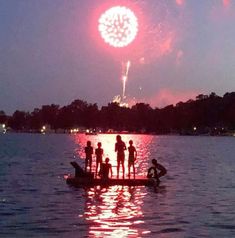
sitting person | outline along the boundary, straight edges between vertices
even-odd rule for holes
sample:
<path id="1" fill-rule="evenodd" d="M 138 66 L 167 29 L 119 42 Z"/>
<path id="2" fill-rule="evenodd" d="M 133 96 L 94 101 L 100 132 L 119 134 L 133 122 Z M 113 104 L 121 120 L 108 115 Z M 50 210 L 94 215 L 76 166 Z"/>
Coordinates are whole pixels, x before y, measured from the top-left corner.
<path id="1" fill-rule="evenodd" d="M 89 178 L 94 178 L 94 174 L 90 172 L 86 172 L 80 167 L 78 163 L 74 161 L 75 162 L 71 162 L 71 164 L 75 169 L 75 177 L 82 178 L 86 178 L 84 177 Z"/>
<path id="2" fill-rule="evenodd" d="M 147 178 L 155 180 L 154 181 L 156 186 L 159 185 L 160 181 L 159 178 L 163 176 L 167 173 L 167 171 L 165 167 L 158 163 L 156 159 L 153 159 L 152 162 L 153 166 L 152 166 L 148 169 Z M 159 173 L 158 174 L 158 169 L 161 172 Z"/>
<path id="3" fill-rule="evenodd" d="M 86 174 L 82 168 L 80 167 L 78 163 L 74 161 L 74 162 L 69 163 L 74 167 L 75 171 L 75 177 L 85 177 L 86 175 Z"/>
<path id="4" fill-rule="evenodd" d="M 112 167 L 110 163 L 109 162 L 109 158 L 106 158 L 105 161 L 105 163 L 102 163 L 101 166 L 100 170 L 99 175 L 101 178 L 102 179 L 106 180 L 109 179 L 109 172 L 111 175 L 111 179 L 112 177 Z"/>

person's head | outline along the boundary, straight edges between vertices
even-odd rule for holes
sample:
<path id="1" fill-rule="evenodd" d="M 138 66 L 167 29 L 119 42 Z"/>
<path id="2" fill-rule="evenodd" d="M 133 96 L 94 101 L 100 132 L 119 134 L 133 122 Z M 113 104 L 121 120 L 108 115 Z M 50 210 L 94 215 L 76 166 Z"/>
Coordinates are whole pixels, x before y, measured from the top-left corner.
<path id="1" fill-rule="evenodd" d="M 119 135 L 116 136 L 116 140 L 117 142 L 121 141 L 121 136 Z"/>
<path id="2" fill-rule="evenodd" d="M 152 159 L 152 163 L 153 165 L 157 165 L 157 160 L 156 159 Z"/>
<path id="3" fill-rule="evenodd" d="M 108 157 L 105 159 L 105 163 L 109 163 L 109 159 Z"/>
<path id="4" fill-rule="evenodd" d="M 98 142 L 97 146 L 100 148 L 102 146 L 101 142 Z"/>
<path id="5" fill-rule="evenodd" d="M 91 146 L 91 141 L 87 141 L 87 146 Z"/>
<path id="6" fill-rule="evenodd" d="M 130 145 L 133 145 L 133 141 L 131 139 L 129 142 Z"/>

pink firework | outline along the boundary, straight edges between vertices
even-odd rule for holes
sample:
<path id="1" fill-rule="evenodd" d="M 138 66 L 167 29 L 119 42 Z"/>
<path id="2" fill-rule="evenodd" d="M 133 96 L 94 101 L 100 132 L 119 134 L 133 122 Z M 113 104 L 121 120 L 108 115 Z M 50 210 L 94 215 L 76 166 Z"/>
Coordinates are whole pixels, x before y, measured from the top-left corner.
<path id="1" fill-rule="evenodd" d="M 122 6 L 116 6 L 109 9 L 105 12 L 103 13 L 99 19 L 99 24 L 98 28 L 101 35 L 101 36 L 106 43 L 114 47 L 118 47 L 119 48 L 128 46 L 130 43 L 134 41 L 138 32 L 138 22 L 137 18 L 133 12 L 129 8 Z"/>

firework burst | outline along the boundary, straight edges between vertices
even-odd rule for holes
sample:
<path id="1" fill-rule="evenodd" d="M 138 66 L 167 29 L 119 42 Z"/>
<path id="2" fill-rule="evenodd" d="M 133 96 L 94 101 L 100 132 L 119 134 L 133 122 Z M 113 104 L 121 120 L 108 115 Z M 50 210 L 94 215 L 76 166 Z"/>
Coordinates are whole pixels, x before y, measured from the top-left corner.
<path id="1" fill-rule="evenodd" d="M 135 38 L 137 34 L 138 30 L 138 23 L 137 19 L 135 15 L 130 9 L 123 6 L 116 6 L 109 9 L 100 16 L 98 29 L 101 35 L 101 36 L 105 42 L 114 47 L 119 47 L 117 48 L 125 47 L 131 43 Z"/>

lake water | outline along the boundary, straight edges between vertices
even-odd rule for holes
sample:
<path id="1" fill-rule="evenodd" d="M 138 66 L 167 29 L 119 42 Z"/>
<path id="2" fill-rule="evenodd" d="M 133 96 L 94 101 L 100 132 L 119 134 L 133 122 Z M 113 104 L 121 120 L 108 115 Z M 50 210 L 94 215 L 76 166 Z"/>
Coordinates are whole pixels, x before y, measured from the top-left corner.
<path id="1" fill-rule="evenodd" d="M 125 187 L 117 186 L 106 188 L 77 189 L 67 185 L 64 179 L 64 175 L 74 172 L 69 162 L 75 160 L 81 165 L 84 165 L 84 157 L 83 148 L 89 138 L 95 147 L 99 140 L 103 145 L 105 155 L 110 157 L 114 172 L 116 172 L 115 154 L 114 149 L 115 135 L 100 135 L 94 136 L 53 134 L 49 135 L 29 134 L 0 134 L 0 237 L 70 237 L 158 237 L 162 238 L 175 237 L 235 237 L 235 137 L 193 137 L 137 135 L 122 135 L 123 140 L 127 143 L 131 138 L 138 151 L 138 157 L 136 166 L 138 175 L 145 175 L 151 159 L 155 158 L 168 169 L 168 174 L 163 178 L 159 189 L 155 192 L 152 188 L 142 187 Z"/>

